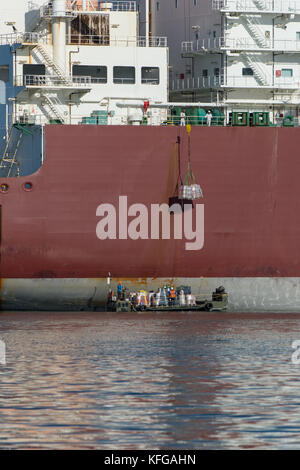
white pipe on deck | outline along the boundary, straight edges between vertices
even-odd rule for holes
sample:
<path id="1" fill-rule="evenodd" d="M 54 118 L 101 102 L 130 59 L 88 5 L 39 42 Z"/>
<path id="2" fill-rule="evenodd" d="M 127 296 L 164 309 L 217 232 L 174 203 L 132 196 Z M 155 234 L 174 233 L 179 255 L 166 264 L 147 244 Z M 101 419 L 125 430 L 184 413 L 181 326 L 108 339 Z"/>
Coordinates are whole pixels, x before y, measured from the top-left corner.
<path id="1" fill-rule="evenodd" d="M 149 0 L 145 0 L 145 29 L 146 43 L 146 47 L 149 47 Z"/>
<path id="2" fill-rule="evenodd" d="M 111 96 L 109 97 L 103 97 L 99 102 L 100 105 L 104 100 L 118 100 L 118 105 L 125 106 L 127 101 L 131 101 L 142 102 L 141 105 L 145 101 L 150 101 L 150 106 L 163 107 L 171 106 L 192 107 L 222 107 L 227 105 L 225 103 L 221 103 L 211 102 L 213 103 L 205 102 L 157 102 L 149 100 L 149 97 L 129 97 Z M 85 102 L 84 100 L 80 102 Z"/>
<path id="3" fill-rule="evenodd" d="M 226 106 L 224 104 L 210 103 L 192 103 L 186 102 L 188 103 L 180 102 L 171 102 L 163 103 L 151 102 L 150 100 L 150 109 L 151 107 L 158 108 L 163 108 L 175 106 L 179 107 L 188 108 L 195 107 L 200 108 L 198 107 L 212 108 L 216 107 L 217 108 Z M 143 105 L 143 103 L 137 100 L 134 102 L 127 103 L 123 101 L 123 102 L 118 101 L 116 104 L 119 107 L 139 107 Z"/>
<path id="4" fill-rule="evenodd" d="M 58 65 L 63 72 L 66 73 L 66 20 L 66 0 L 53 0 L 52 8 L 53 8 L 52 28 L 53 44 L 53 58 L 54 62 Z"/>

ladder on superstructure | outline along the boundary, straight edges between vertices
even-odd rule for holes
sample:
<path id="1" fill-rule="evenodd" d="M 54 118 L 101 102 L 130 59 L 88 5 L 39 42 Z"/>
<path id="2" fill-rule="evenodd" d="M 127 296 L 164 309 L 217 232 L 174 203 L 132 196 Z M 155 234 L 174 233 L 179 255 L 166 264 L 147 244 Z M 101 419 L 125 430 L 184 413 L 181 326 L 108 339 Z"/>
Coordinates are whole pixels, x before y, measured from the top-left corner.
<path id="1" fill-rule="evenodd" d="M 42 96 L 45 102 L 45 103 L 53 114 L 53 117 L 64 123 L 64 117 L 60 111 L 59 112 L 59 108 L 62 104 L 58 97 L 53 95 L 50 95 L 46 93 L 43 93 Z"/>
<path id="2" fill-rule="evenodd" d="M 68 86 L 72 85 L 72 80 L 70 76 L 66 75 L 61 66 L 61 65 L 54 61 L 53 59 L 41 43 L 36 44 L 36 48 L 43 58 L 46 63 L 46 65 L 54 71 L 59 79 L 61 80 L 62 84 L 64 84 Z"/>

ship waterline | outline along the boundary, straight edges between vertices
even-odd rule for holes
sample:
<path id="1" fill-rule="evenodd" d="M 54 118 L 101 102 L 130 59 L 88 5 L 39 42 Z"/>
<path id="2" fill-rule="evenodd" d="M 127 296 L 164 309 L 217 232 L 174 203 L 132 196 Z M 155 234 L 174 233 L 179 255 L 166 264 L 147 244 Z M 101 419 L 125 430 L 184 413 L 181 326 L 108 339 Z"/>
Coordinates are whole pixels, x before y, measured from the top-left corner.
<path id="1" fill-rule="evenodd" d="M 42 311 L 101 311 L 105 310 L 108 291 L 110 288 L 116 290 L 119 280 L 131 291 L 146 290 L 155 290 L 166 284 L 183 285 L 190 285 L 194 294 L 204 299 L 210 300 L 212 293 L 217 286 L 223 285 L 229 293 L 228 311 L 235 312 L 287 312 L 291 313 L 300 312 L 300 278 L 266 278 L 149 278 L 111 279 L 111 283 L 108 287 L 106 278 L 42 279 L 1 279 L 1 310 Z"/>

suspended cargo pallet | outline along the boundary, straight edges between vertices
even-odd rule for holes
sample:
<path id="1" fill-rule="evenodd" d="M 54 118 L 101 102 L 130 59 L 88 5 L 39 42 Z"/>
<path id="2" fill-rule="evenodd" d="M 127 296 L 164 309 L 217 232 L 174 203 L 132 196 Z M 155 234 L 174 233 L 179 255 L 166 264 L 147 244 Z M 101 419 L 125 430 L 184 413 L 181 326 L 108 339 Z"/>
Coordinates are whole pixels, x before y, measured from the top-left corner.
<path id="1" fill-rule="evenodd" d="M 191 145 L 190 138 L 191 126 L 189 125 L 187 126 L 188 138 L 188 168 L 184 180 L 182 180 L 181 173 L 181 154 L 180 150 L 181 140 L 180 136 L 177 137 L 178 153 L 178 175 L 177 182 L 174 193 L 174 196 L 169 198 L 169 208 L 174 204 L 179 204 L 183 210 L 185 205 L 189 205 L 193 207 L 193 201 L 199 199 L 203 197 L 203 193 L 200 185 L 196 183 L 196 181 L 191 165 Z"/>

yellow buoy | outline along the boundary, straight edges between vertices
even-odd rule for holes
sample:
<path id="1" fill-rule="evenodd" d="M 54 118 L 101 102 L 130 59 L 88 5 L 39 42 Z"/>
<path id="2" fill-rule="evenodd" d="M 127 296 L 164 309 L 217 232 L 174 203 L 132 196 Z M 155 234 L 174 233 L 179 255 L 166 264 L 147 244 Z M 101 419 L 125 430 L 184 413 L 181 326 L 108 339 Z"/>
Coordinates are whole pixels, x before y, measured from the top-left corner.
<path id="1" fill-rule="evenodd" d="M 191 125 L 189 124 L 187 124 L 186 129 L 188 133 L 189 135 L 191 131 Z"/>

